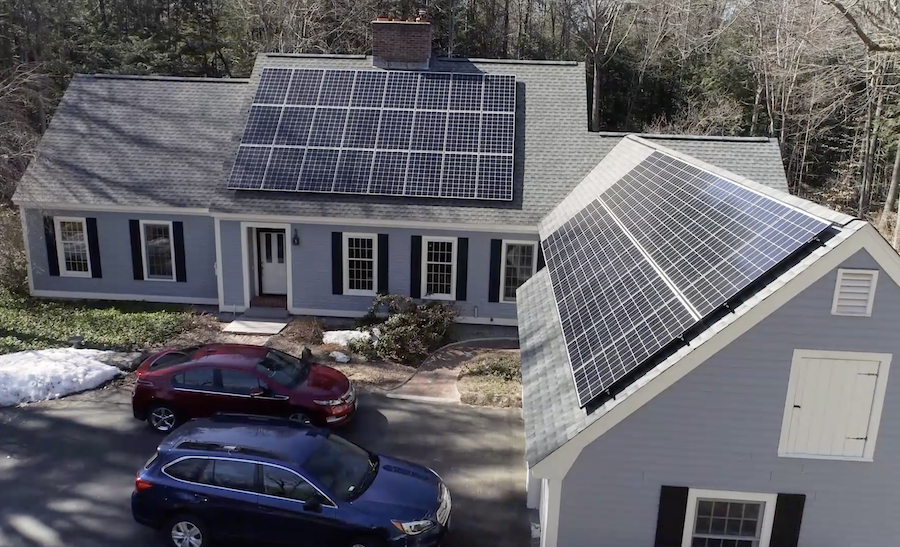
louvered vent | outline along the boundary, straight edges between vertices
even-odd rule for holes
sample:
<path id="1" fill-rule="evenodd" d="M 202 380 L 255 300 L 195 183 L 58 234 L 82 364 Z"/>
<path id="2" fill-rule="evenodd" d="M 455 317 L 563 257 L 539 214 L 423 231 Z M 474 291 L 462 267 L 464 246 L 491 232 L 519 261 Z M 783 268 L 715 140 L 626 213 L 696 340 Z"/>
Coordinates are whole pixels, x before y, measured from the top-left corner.
<path id="1" fill-rule="evenodd" d="M 839 269 L 835 290 L 832 311 L 832 315 L 853 316 L 870 316 L 872 312 L 873 302 L 877 282 L 878 270 L 861 270 Z"/>

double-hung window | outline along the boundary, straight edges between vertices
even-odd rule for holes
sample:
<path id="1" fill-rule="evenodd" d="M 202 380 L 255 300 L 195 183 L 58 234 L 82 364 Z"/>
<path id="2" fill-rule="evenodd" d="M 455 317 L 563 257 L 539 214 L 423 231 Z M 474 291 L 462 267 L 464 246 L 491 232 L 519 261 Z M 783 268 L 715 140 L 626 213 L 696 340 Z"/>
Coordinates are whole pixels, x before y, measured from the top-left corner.
<path id="1" fill-rule="evenodd" d="M 54 217 L 57 251 L 60 262 L 60 275 L 75 277 L 91 277 L 91 270 L 87 238 L 86 223 L 84 218 Z"/>
<path id="2" fill-rule="evenodd" d="M 423 256 L 422 265 L 422 296 L 427 299 L 446 300 L 455 300 L 456 270 L 456 252 L 457 238 L 439 237 L 422 237 L 422 243 L 423 247 L 422 252 Z"/>
<path id="3" fill-rule="evenodd" d="M 168 221 L 141 221 L 141 231 L 144 272 L 144 280 L 175 281 L 174 256 L 174 241 L 172 235 L 172 223 Z"/>
<path id="4" fill-rule="evenodd" d="M 344 294 L 352 295 L 375 296 L 377 287 L 377 234 L 343 233 L 343 249 L 344 263 L 343 268 Z"/>
<path id="5" fill-rule="evenodd" d="M 777 494 L 742 493 L 691 489 L 689 492 L 682 547 L 769 547 Z"/>
<path id="6" fill-rule="evenodd" d="M 501 273 L 501 294 L 503 302 L 516 302 L 516 290 L 532 276 L 535 272 L 537 260 L 537 242 L 515 241 L 504 240 L 502 260 L 503 269 Z"/>

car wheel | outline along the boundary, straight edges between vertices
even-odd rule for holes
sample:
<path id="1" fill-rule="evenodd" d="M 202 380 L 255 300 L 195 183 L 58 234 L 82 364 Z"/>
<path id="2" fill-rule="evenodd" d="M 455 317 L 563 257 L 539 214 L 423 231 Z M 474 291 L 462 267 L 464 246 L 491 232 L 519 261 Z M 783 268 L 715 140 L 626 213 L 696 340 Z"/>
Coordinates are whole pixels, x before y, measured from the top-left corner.
<path id="1" fill-rule="evenodd" d="M 212 542 L 208 532 L 203 522 L 191 515 L 183 514 L 170 519 L 168 526 L 164 529 L 167 539 L 167 544 L 173 547 L 206 547 L 210 546 Z"/>
<path id="2" fill-rule="evenodd" d="M 377 538 L 369 537 L 358 537 L 353 539 L 350 543 L 350 547 L 384 547 L 385 543 L 381 540 Z"/>
<path id="3" fill-rule="evenodd" d="M 171 432 L 176 426 L 178 422 L 178 418 L 174 410 L 170 407 L 166 405 L 155 405 L 149 410 L 147 420 L 150 426 L 157 431 L 163 433 Z"/>
<path id="4" fill-rule="evenodd" d="M 297 422 L 306 425 L 311 425 L 312 422 L 308 414 L 299 411 L 295 411 L 288 416 L 289 420 Z"/>

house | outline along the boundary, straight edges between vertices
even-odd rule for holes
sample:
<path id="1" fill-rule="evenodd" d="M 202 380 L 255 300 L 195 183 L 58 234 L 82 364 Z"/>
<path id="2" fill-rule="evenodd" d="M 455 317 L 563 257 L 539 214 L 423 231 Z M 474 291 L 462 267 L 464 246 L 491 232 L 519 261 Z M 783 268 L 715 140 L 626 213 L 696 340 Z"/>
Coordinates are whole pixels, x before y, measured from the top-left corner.
<path id="1" fill-rule="evenodd" d="M 373 56 L 260 54 L 249 80 L 97 75 L 75 75 L 13 198 L 22 211 L 31 293 L 37 297 L 151 301 L 214 305 L 226 313 L 273 306 L 294 314 L 353 317 L 362 315 L 379 291 L 458 302 L 461 322 L 516 325 L 516 288 L 541 267 L 538 224 L 624 136 L 588 133 L 584 65 L 573 62 L 432 59 L 428 22 L 373 21 Z M 777 143 L 769 139 L 659 138 L 670 147 L 777 188 L 787 189 Z"/>
<path id="2" fill-rule="evenodd" d="M 900 376 L 890 373 L 893 355 L 900 350 L 896 327 L 900 314 L 900 257 L 871 225 L 792 196 L 671 147 L 667 141 L 625 137 L 539 225 L 547 265 L 518 290 L 529 503 L 540 511 L 542 547 L 654 547 L 726 546 L 745 547 L 872 547 L 896 544 L 900 523 L 883 509 L 900 503 Z"/>

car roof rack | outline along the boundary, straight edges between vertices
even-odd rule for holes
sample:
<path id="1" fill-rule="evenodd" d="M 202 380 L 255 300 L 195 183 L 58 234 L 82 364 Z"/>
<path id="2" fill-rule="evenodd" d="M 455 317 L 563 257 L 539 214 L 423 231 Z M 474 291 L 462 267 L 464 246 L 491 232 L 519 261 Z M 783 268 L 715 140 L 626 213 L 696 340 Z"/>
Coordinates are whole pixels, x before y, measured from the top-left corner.
<path id="1" fill-rule="evenodd" d="M 286 418 L 246 413 L 222 412 L 216 412 L 209 419 L 217 423 L 255 424 L 262 425 L 271 425 L 288 426 L 300 429 L 311 429 L 310 425 Z"/>
<path id="2" fill-rule="evenodd" d="M 188 440 L 180 443 L 176 446 L 176 449 L 183 450 L 190 450 L 214 452 L 220 452 L 228 454 L 262 457 L 277 460 L 283 460 L 287 459 L 285 454 L 244 446 L 232 445 L 214 442 L 192 441 Z"/>

